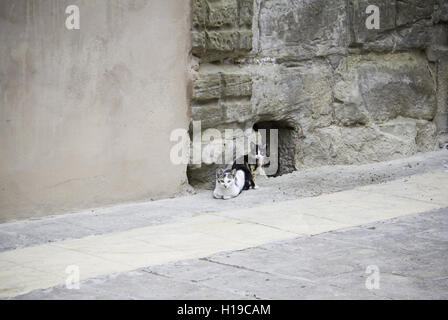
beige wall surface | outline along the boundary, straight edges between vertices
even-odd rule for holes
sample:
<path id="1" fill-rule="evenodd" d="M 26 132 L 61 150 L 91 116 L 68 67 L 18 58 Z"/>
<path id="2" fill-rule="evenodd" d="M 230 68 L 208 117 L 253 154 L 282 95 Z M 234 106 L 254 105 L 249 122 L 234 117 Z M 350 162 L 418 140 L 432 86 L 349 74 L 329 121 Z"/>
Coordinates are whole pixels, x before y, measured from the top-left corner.
<path id="1" fill-rule="evenodd" d="M 172 144 L 168 139 L 173 128 L 188 128 L 187 70 L 190 39 L 190 2 L 183 0 L 0 0 L 0 221 L 42 216 L 128 201 L 136 201 L 172 195 L 179 191 L 186 178 L 186 167 L 172 165 L 169 156 Z M 80 10 L 80 30 L 67 30 L 65 26 L 67 15 L 64 11 L 68 5 L 77 5 Z"/>

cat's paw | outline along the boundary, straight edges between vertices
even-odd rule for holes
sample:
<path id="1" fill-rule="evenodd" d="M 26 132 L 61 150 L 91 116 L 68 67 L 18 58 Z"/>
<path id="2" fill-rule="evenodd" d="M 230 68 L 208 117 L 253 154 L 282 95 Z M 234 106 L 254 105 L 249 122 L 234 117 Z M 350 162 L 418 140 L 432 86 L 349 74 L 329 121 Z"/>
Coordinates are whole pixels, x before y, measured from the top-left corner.
<path id="1" fill-rule="evenodd" d="M 255 190 L 259 189 L 260 187 L 257 185 L 256 185 L 252 188 Z"/>

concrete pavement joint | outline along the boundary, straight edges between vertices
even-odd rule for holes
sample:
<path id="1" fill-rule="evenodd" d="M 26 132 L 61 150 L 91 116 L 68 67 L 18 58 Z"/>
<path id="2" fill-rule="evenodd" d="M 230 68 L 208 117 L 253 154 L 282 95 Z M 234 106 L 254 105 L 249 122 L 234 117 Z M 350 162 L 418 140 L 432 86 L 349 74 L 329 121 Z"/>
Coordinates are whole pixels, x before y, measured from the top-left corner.
<path id="1" fill-rule="evenodd" d="M 400 195 L 391 195 L 392 197 L 399 198 L 405 200 L 411 200 L 420 202 L 428 204 L 435 204 L 435 202 L 433 201 L 422 200 L 417 198 L 404 196 Z M 371 193 L 371 191 L 361 189 L 359 191 L 367 193 Z M 376 193 L 376 194 L 381 195 L 380 193 Z"/>
<path id="2" fill-rule="evenodd" d="M 319 219 L 326 220 L 329 222 L 338 223 L 340 223 L 340 221 L 337 221 L 337 220 L 326 217 L 319 216 L 315 215 L 305 212 L 303 213 L 299 213 L 302 215 L 311 217 Z"/>
<path id="3" fill-rule="evenodd" d="M 313 283 L 317 283 L 316 282 L 309 279 L 304 278 L 300 277 L 296 277 L 288 276 L 283 274 L 267 272 L 249 268 L 243 266 L 224 263 L 222 262 L 215 261 L 210 258 L 200 258 L 199 260 L 205 261 L 210 263 L 214 263 L 219 265 L 241 269 L 247 271 L 254 272 L 271 276 L 274 276 L 282 278 L 288 280 L 295 280 Z"/>
<path id="4" fill-rule="evenodd" d="M 196 286 L 214 290 L 236 294 L 243 297 L 247 297 L 251 295 L 250 294 L 236 290 L 230 290 L 212 286 L 201 283 L 204 281 L 209 280 L 214 278 L 214 277 L 198 280 L 186 280 L 173 277 L 156 272 L 146 269 L 141 269 L 141 271 L 154 275 L 168 279 L 175 282 L 183 283 L 187 283 Z M 195 259 L 198 260 L 202 260 L 200 259 Z"/>
<path id="5" fill-rule="evenodd" d="M 256 225 L 272 229 L 286 233 L 288 233 L 295 236 L 300 236 L 304 234 L 294 232 L 289 230 L 287 230 L 274 226 L 261 223 L 254 221 L 249 220 L 242 218 L 234 218 L 214 213 L 209 213 L 209 215 L 212 215 L 217 217 L 224 218 L 230 220 L 235 220 L 249 224 Z"/>

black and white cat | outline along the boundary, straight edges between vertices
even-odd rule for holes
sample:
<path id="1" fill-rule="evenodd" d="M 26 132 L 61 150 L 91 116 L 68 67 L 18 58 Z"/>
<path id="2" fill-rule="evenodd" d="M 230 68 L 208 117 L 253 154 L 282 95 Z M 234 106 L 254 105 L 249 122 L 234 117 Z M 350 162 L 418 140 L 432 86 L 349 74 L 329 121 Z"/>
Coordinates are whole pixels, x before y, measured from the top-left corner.
<path id="1" fill-rule="evenodd" d="M 215 198 L 227 200 L 238 196 L 243 190 L 254 189 L 259 189 L 255 182 L 255 174 L 266 176 L 264 172 L 263 167 L 266 161 L 266 145 L 258 145 L 252 142 L 249 153 L 243 157 L 234 161 L 232 167 L 227 169 L 218 169 L 216 173 L 216 185 L 213 194 Z"/>
<path id="2" fill-rule="evenodd" d="M 266 176 L 266 175 L 263 169 L 263 165 L 266 164 L 266 144 L 262 145 L 259 145 L 252 142 L 249 153 L 243 157 L 236 160 L 233 164 L 232 169 L 243 170 L 246 174 L 244 190 L 253 189 L 259 189 L 255 182 L 255 176 L 258 175 Z"/>
<path id="3" fill-rule="evenodd" d="M 218 169 L 216 173 L 216 185 L 213 194 L 214 198 L 226 200 L 237 197 L 241 193 L 245 186 L 245 174 L 244 170 L 230 169 L 232 170 L 224 169 Z"/>

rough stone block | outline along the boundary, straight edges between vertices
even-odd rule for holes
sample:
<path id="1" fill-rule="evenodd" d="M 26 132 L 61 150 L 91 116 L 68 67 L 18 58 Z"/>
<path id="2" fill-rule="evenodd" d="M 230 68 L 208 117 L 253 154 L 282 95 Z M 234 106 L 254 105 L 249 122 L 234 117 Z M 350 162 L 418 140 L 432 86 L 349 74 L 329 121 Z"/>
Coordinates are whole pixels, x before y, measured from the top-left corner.
<path id="1" fill-rule="evenodd" d="M 352 12 L 350 21 L 352 38 L 350 45 L 353 47 L 361 47 L 364 52 L 374 51 L 379 52 L 391 52 L 408 50 L 413 49 L 426 49 L 431 43 L 431 39 L 436 29 L 431 18 L 434 14 L 435 0 L 376 0 L 372 1 L 368 0 L 350 1 L 350 12 Z M 380 30 L 368 30 L 365 24 L 368 15 L 365 11 L 367 6 L 372 4 L 378 6 L 380 10 Z"/>
<path id="2" fill-rule="evenodd" d="M 192 23 L 194 28 L 198 28 L 201 29 L 205 26 L 207 19 L 207 17 L 208 5 L 206 0 L 194 0 L 193 2 L 192 15 Z"/>
<path id="3" fill-rule="evenodd" d="M 448 58 L 448 24 L 440 24 L 433 27 L 433 31 L 431 35 L 431 41 L 429 45 L 426 50 L 427 57 L 429 61 L 435 62 L 439 61 L 444 58 Z"/>
<path id="4" fill-rule="evenodd" d="M 251 76 L 246 74 L 237 74 L 215 73 L 210 74 L 200 74 L 200 78 L 194 82 L 193 95 L 193 100 L 200 101 L 204 101 L 214 99 L 218 99 L 226 97 L 250 97 L 252 93 L 252 83 Z"/>
<path id="5" fill-rule="evenodd" d="M 425 57 L 421 54 L 401 53 L 397 54 L 357 56 L 351 56 L 341 63 L 337 70 L 337 74 L 340 80 L 336 82 L 334 93 L 335 99 L 349 106 L 357 105 L 362 114 L 366 109 L 370 121 L 383 122 L 395 118 L 400 115 L 411 118 L 433 120 L 436 111 L 435 86 L 434 80 L 429 70 Z"/>
<path id="6" fill-rule="evenodd" d="M 226 1 L 221 1 L 209 2 L 209 6 L 208 17 L 206 24 L 207 27 L 211 28 L 215 28 L 225 26 L 235 26 L 239 24 L 238 17 L 238 0 L 228 0 Z"/>
<path id="7" fill-rule="evenodd" d="M 194 0 L 193 7 L 193 27 L 199 30 L 219 28 L 224 27 L 228 27 L 237 29 L 244 28 L 250 29 L 252 25 L 253 9 L 253 0 Z"/>
<path id="8" fill-rule="evenodd" d="M 219 74 L 208 74 L 206 75 L 200 75 L 200 78 L 194 82 L 193 93 L 193 100 L 205 100 L 218 99 L 221 95 L 222 90 L 221 85 L 221 78 Z"/>
<path id="9" fill-rule="evenodd" d="M 222 92 L 224 97 L 250 97 L 252 94 L 252 80 L 250 75 L 236 74 L 223 74 L 222 78 L 223 84 L 223 88 Z"/>
<path id="10" fill-rule="evenodd" d="M 368 123 L 368 117 L 367 110 L 364 109 L 357 104 L 353 102 L 348 102 L 343 104 L 339 103 L 335 103 L 333 106 L 334 111 L 335 119 L 339 125 L 343 126 L 347 126 L 364 125 Z"/>
<path id="11" fill-rule="evenodd" d="M 440 61 L 443 57 L 448 57 L 448 47 L 442 46 L 432 46 L 428 48 L 427 47 L 426 54 L 429 61 L 434 62 Z"/>
<path id="12" fill-rule="evenodd" d="M 197 121 L 201 121 L 202 126 L 203 130 L 205 128 L 213 127 L 217 124 L 222 122 L 224 117 L 223 111 L 221 105 L 218 103 L 211 103 L 206 105 L 194 106 L 192 108 L 192 116 L 193 120 Z"/>
<path id="13" fill-rule="evenodd" d="M 312 135 L 307 136 L 300 144 L 299 152 L 297 157 L 296 168 L 301 169 L 326 165 L 355 164 L 388 160 L 412 155 L 418 150 L 415 143 L 416 131 L 412 124 L 404 124 L 400 127 L 405 129 L 405 133 L 411 132 L 411 135 L 404 135 L 402 133 L 398 136 L 382 131 L 378 128 L 374 127 L 357 127 L 351 128 L 332 126 L 315 130 Z M 396 127 L 397 123 L 391 126 Z"/>
<path id="14" fill-rule="evenodd" d="M 252 27 L 252 23 L 254 11 L 254 0 L 240 0 L 238 1 L 239 9 L 239 19 L 238 23 L 239 27 L 246 27 L 250 29 Z"/>
<path id="15" fill-rule="evenodd" d="M 225 52 L 229 53 L 239 51 L 239 50 L 248 51 L 251 49 L 251 41 L 248 40 L 252 38 L 252 33 L 249 31 L 222 31 L 218 32 L 212 31 L 207 33 L 207 50 Z"/>
<path id="16" fill-rule="evenodd" d="M 444 0 L 436 0 L 436 4 L 435 8 L 436 8 L 433 15 L 433 19 L 435 23 L 444 22 L 448 22 L 448 1 Z"/>
<path id="17" fill-rule="evenodd" d="M 417 150 L 419 152 L 428 152 L 436 150 L 437 146 L 437 128 L 435 123 L 433 122 L 422 120 L 416 121 L 417 129 L 417 134 L 416 138 Z"/>
<path id="18" fill-rule="evenodd" d="M 332 1 L 330 6 L 328 1 L 320 0 L 301 1 L 287 0 L 268 0 L 263 2 L 260 11 L 259 22 L 260 30 L 260 53 L 265 56 L 288 57 L 293 57 L 302 59 L 345 52 L 346 41 L 347 37 L 347 13 L 345 0 L 338 0 Z"/>
<path id="19" fill-rule="evenodd" d="M 193 7 L 193 54 L 201 58 L 202 62 L 215 61 L 242 55 L 249 52 L 252 48 L 252 31 L 253 1 L 245 0 L 195 0 Z"/>
<path id="20" fill-rule="evenodd" d="M 252 117 L 252 106 L 250 100 L 252 93 L 252 82 L 251 75 L 242 73 L 241 74 L 235 73 L 216 72 L 214 73 L 200 73 L 199 79 L 194 82 L 193 89 L 193 98 L 192 115 L 194 120 L 202 120 L 202 128 L 217 127 L 232 123 L 242 123 L 248 120 Z"/>
<path id="21" fill-rule="evenodd" d="M 192 118 L 196 121 L 201 121 L 202 129 L 211 128 L 218 128 L 234 123 L 243 123 L 250 120 L 253 117 L 251 101 L 243 101 L 226 101 L 218 103 L 212 103 L 204 105 L 196 105 L 192 107 Z"/>
<path id="22" fill-rule="evenodd" d="M 254 104 L 255 112 L 258 116 L 255 121 L 259 119 L 272 121 L 273 120 L 286 120 L 290 123 L 299 125 L 303 131 L 307 131 L 314 127 L 319 127 L 331 124 L 331 112 L 332 92 L 331 87 L 332 69 L 329 64 L 321 62 L 308 62 L 298 64 L 293 67 L 278 66 L 268 66 L 260 68 L 256 76 L 254 76 L 253 93 L 252 99 Z"/>
<path id="23" fill-rule="evenodd" d="M 204 32 L 200 32 L 194 31 L 192 33 L 192 53 L 195 55 L 200 57 L 205 55 L 206 51 L 206 37 Z"/>
<path id="24" fill-rule="evenodd" d="M 236 122 L 239 123 L 243 123 L 250 120 L 253 115 L 252 110 L 252 106 L 250 101 L 244 102 L 246 101 L 233 101 L 229 102 L 223 102 L 223 106 L 225 114 L 225 122 L 228 123 Z"/>
<path id="25" fill-rule="evenodd" d="M 396 26 L 401 26 L 407 24 L 413 23 L 419 20 L 424 19 L 430 19 L 434 11 L 435 0 L 396 0 L 396 13 L 397 11 L 396 20 Z"/>
<path id="26" fill-rule="evenodd" d="M 243 31 L 227 30 L 225 31 L 211 31 L 193 32 L 193 53 L 201 58 L 202 62 L 216 61 L 224 59 L 243 55 L 252 49 L 252 31 Z"/>

